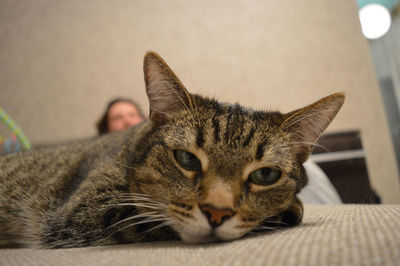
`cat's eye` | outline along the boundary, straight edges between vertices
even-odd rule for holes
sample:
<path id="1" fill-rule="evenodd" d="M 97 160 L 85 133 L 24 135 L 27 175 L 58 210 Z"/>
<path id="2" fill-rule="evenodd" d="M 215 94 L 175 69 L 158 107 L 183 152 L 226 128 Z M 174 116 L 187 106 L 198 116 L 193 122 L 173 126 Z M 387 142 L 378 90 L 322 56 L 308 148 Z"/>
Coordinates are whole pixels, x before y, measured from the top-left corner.
<path id="1" fill-rule="evenodd" d="M 249 180 L 253 183 L 259 185 L 265 186 L 273 184 L 279 180 L 281 176 L 281 171 L 271 168 L 265 167 L 254 171 L 249 175 Z"/>
<path id="2" fill-rule="evenodd" d="M 201 163 L 199 159 L 193 154 L 189 152 L 181 150 L 175 150 L 174 153 L 175 158 L 179 165 L 186 170 L 193 171 L 201 171 Z"/>

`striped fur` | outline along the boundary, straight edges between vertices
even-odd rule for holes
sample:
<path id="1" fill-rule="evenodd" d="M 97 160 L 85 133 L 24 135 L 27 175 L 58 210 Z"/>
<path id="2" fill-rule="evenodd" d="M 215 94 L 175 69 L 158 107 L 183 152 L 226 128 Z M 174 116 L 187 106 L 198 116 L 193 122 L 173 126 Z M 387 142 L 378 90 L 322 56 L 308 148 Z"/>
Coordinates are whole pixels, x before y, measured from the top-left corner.
<path id="1" fill-rule="evenodd" d="M 308 183 L 302 164 L 307 158 L 319 136 L 338 112 L 344 100 L 343 94 L 334 94 L 307 107 L 288 113 L 255 111 L 241 106 L 220 103 L 215 100 L 189 93 L 164 61 L 155 53 L 149 51 L 144 60 L 146 88 L 150 104 L 150 120 L 127 131 L 50 148 L 14 154 L 0 158 L 0 246 L 13 247 L 25 246 L 51 248 L 102 245 L 172 239 L 181 239 L 187 242 L 203 242 L 232 240 L 254 231 L 298 224 L 301 220 L 303 207 L 295 195 Z M 250 177 L 253 172 L 266 167 L 279 170 L 282 174 L 273 184 L 261 185 L 254 182 Z M 194 155 L 200 162 L 201 168 L 189 171 L 177 160 L 176 151 L 182 151 Z"/>

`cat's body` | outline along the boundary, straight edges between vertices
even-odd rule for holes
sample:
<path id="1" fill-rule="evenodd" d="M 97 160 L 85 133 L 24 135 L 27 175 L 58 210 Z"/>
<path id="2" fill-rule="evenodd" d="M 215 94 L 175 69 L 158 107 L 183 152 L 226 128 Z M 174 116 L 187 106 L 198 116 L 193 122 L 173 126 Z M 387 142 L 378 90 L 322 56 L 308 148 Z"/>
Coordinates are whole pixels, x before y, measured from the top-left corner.
<path id="1" fill-rule="evenodd" d="M 71 247 L 172 239 L 182 239 L 188 242 L 201 242 L 236 239 L 251 231 L 284 225 L 296 225 L 302 220 L 302 205 L 295 195 L 305 186 L 307 179 L 302 164 L 307 158 L 312 149 L 312 145 L 334 117 L 345 99 L 342 94 L 336 94 L 323 99 L 305 108 L 286 114 L 255 111 L 235 105 L 221 104 L 216 101 L 188 93 L 174 74 L 160 57 L 150 52 L 145 58 L 145 82 L 151 110 L 150 120 L 127 131 L 51 148 L 13 154 L 0 159 L 0 246 Z"/>
<path id="2" fill-rule="evenodd" d="M 80 141 L 52 148 L 37 149 L 31 152 L 17 153 L 1 159 L 2 171 L 2 183 L 0 187 L 0 244 L 26 245 L 42 247 L 68 247 L 130 242 L 149 240 L 149 235 L 136 233 L 132 233 L 133 228 L 129 228 L 130 233 L 117 232 L 120 228 L 108 228 L 119 219 L 124 219 L 139 213 L 134 206 L 118 206 L 122 203 L 129 203 L 125 198 L 129 190 L 129 176 L 131 169 L 129 158 L 132 153 L 139 154 L 135 136 L 140 138 L 138 131 L 145 137 L 148 133 L 150 124 L 146 123 L 123 132 L 119 132 L 88 140 Z M 170 232 L 164 238 L 172 238 Z M 142 227 L 137 230 L 145 230 L 146 226 Z"/>

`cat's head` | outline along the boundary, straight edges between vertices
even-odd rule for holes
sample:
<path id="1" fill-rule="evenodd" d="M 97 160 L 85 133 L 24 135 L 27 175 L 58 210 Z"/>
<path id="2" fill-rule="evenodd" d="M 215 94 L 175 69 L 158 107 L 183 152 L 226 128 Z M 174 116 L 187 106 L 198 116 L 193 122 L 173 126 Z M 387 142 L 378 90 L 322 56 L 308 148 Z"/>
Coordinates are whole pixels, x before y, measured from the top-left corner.
<path id="1" fill-rule="evenodd" d="M 142 151 L 140 167 L 136 174 L 134 187 L 144 194 L 151 195 L 155 202 L 166 204 L 167 208 L 161 211 L 163 216 L 168 218 L 168 223 L 186 242 L 206 242 L 216 240 L 230 240 L 238 238 L 251 231 L 273 225 L 296 225 L 302 220 L 303 207 L 296 195 L 308 182 L 302 165 L 307 159 L 316 141 L 338 112 L 344 101 L 344 95 L 339 93 L 326 97 L 304 108 L 285 114 L 274 112 L 256 111 L 237 105 L 222 104 L 214 100 L 189 93 L 165 62 L 156 53 L 150 52 L 144 58 L 144 68 L 146 88 L 150 104 L 150 120 L 153 128 Z"/>

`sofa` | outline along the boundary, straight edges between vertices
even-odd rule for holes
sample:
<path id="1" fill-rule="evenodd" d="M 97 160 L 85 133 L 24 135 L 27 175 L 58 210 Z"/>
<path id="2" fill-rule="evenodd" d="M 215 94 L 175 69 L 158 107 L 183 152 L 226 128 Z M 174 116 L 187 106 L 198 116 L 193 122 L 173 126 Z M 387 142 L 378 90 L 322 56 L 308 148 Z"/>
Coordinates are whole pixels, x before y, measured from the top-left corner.
<path id="1" fill-rule="evenodd" d="M 230 242 L 206 244 L 188 244 L 181 242 L 164 242 L 142 243 L 113 246 L 48 250 L 44 249 L 0 249 L 0 265 L 97 265 L 207 265 L 353 265 L 400 265 L 400 205 L 348 205 L 305 205 L 305 210 L 303 222 L 300 226 L 261 233 Z"/>

